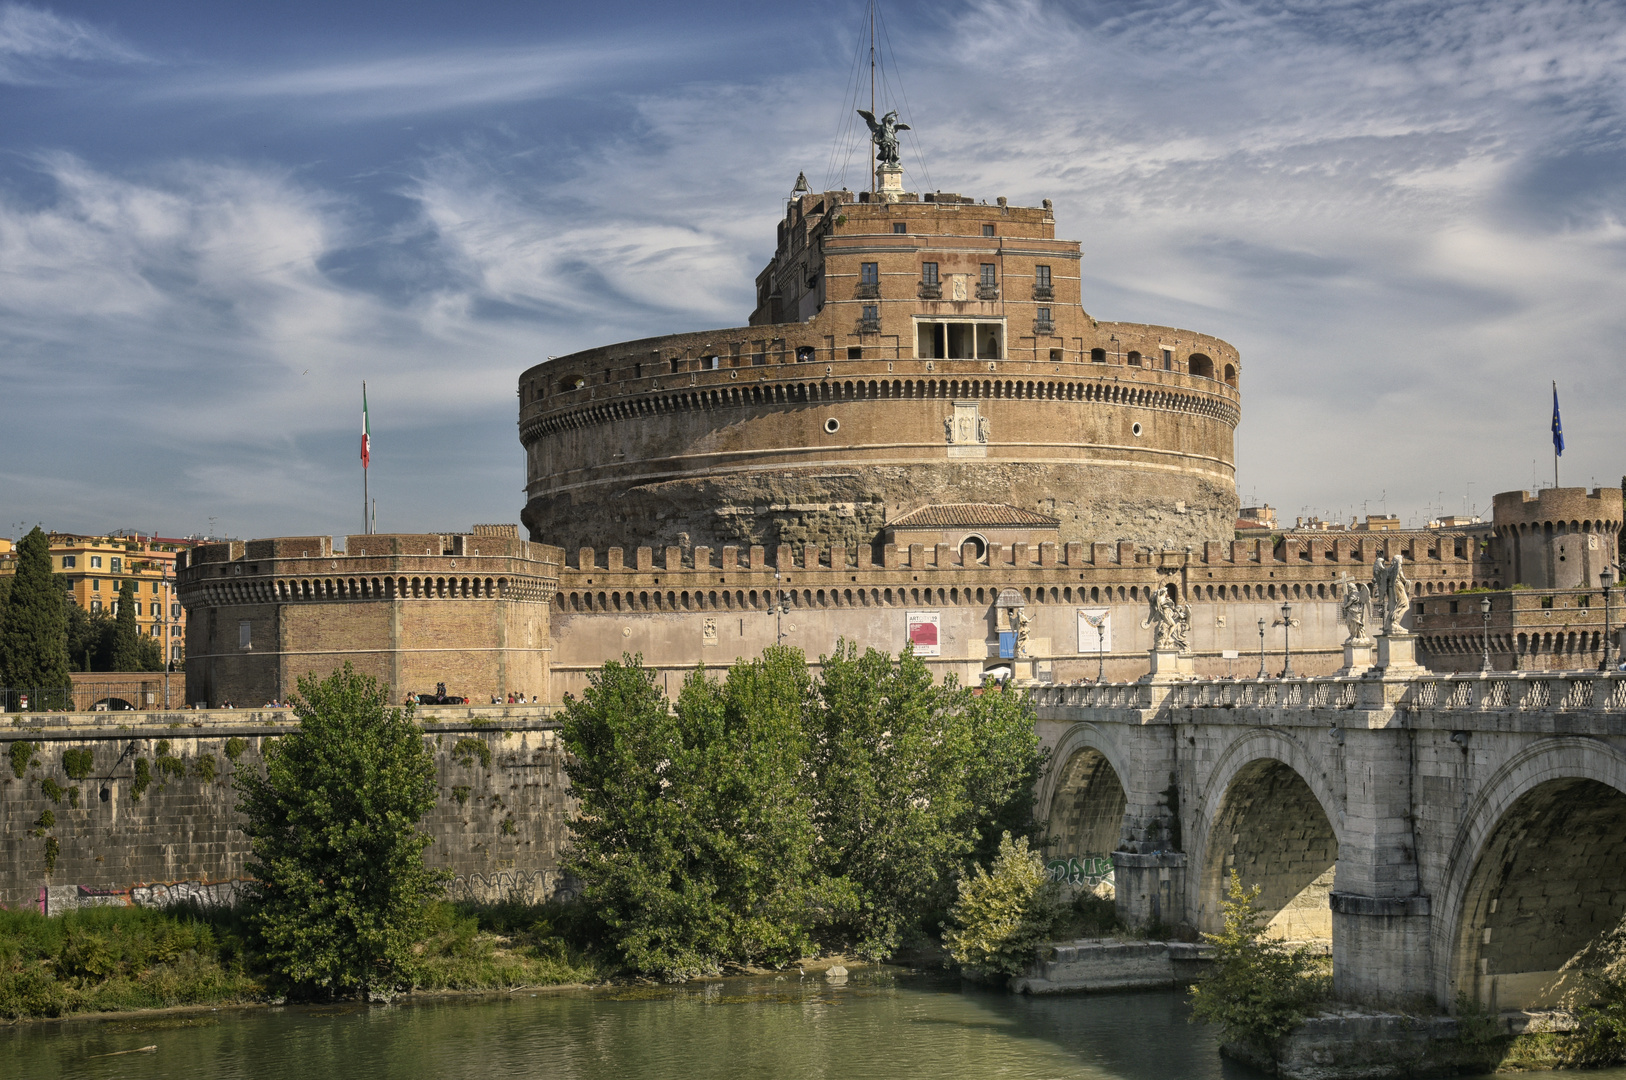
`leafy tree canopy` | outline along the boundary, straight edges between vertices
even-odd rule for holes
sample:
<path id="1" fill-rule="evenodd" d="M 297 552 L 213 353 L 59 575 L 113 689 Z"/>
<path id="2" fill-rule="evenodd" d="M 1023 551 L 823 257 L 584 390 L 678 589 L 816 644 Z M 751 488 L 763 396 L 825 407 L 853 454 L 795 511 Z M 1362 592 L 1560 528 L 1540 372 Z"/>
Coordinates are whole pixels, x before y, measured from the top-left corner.
<path id="1" fill-rule="evenodd" d="M 259 882 L 250 917 L 262 939 L 266 959 L 283 989 L 302 997 L 328 997 L 383 992 L 412 984 L 416 966 L 412 945 L 422 937 L 425 906 L 448 875 L 426 868 L 422 856 L 431 839 L 417 827 L 436 799 L 436 772 L 432 755 L 410 709 L 387 708 L 387 689 L 347 666 L 326 679 L 302 678 L 293 705 L 300 727 L 266 746 L 264 776 L 241 771 L 235 780 L 251 846 L 250 874 Z"/>
<path id="2" fill-rule="evenodd" d="M 721 683 L 695 672 L 672 704 L 638 657 L 627 656 L 596 671 L 581 701 L 567 699 L 562 731 L 573 792 L 581 802 L 570 863 L 628 966 L 674 979 L 736 963 L 783 963 L 822 943 L 879 957 L 892 953 L 910 929 L 933 929 L 953 898 L 953 883 L 983 852 L 992 853 L 1002 831 L 1033 832 L 1031 785 L 1043 763 L 1029 707 L 1019 695 L 933 684 L 927 667 L 908 650 L 898 658 L 841 644 L 814 680 L 800 650 L 775 646 L 756 660 L 738 662 Z"/>

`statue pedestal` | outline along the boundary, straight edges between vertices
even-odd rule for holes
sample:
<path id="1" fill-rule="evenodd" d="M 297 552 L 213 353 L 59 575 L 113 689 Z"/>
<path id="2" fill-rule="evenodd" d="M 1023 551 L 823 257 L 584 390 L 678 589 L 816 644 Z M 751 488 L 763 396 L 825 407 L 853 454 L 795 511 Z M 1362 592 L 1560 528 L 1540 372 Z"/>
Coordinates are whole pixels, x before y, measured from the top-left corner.
<path id="1" fill-rule="evenodd" d="M 1168 681 L 1194 677 L 1193 658 L 1173 650 L 1162 650 L 1154 649 L 1149 652 L 1150 662 L 1150 671 L 1143 681 L 1153 682 Z"/>
<path id="2" fill-rule="evenodd" d="M 1378 653 L 1377 665 L 1386 675 L 1407 674 L 1423 670 L 1415 657 L 1416 637 L 1411 634 L 1384 634 L 1377 639 Z"/>
<path id="3" fill-rule="evenodd" d="M 900 166 L 888 165 L 883 164 L 876 169 L 877 192 L 888 202 L 896 201 L 904 192 L 903 183 L 903 171 Z"/>
<path id="4" fill-rule="evenodd" d="M 1362 675 L 1373 666 L 1374 643 L 1369 639 L 1346 639 L 1344 646 L 1344 664 L 1337 674 L 1342 677 Z"/>

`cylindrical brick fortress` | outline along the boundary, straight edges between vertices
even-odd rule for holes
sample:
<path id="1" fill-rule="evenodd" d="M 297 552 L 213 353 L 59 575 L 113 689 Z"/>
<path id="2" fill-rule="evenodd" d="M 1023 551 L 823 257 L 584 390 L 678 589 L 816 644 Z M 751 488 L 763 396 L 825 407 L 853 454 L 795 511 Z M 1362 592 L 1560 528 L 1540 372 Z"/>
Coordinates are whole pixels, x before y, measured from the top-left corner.
<path id="1" fill-rule="evenodd" d="M 520 378 L 520 436 L 528 454 L 526 524 L 533 538 L 563 546 L 871 543 L 888 520 L 930 504 L 977 502 L 1011 504 L 1059 519 L 1061 540 L 1179 547 L 1232 538 L 1235 517 L 1234 432 L 1240 417 L 1237 350 L 1217 338 L 1171 327 L 1097 322 L 1079 306 L 1078 244 L 1055 240 L 1051 210 L 975 205 L 954 195 L 916 202 L 854 202 L 840 192 L 792 199 L 775 259 L 759 279 L 760 304 L 751 326 L 640 340 L 580 352 L 531 367 Z M 768 321 L 805 313 L 803 322 Z"/>
<path id="2" fill-rule="evenodd" d="M 1547 589 L 1588 589 L 1600 586 L 1600 572 L 1615 565 L 1623 510 L 1622 491 L 1617 488 L 1600 488 L 1589 492 L 1584 488 L 1553 488 L 1539 490 L 1534 496 L 1524 491 L 1503 492 L 1493 496 L 1493 521 L 1507 583 Z"/>

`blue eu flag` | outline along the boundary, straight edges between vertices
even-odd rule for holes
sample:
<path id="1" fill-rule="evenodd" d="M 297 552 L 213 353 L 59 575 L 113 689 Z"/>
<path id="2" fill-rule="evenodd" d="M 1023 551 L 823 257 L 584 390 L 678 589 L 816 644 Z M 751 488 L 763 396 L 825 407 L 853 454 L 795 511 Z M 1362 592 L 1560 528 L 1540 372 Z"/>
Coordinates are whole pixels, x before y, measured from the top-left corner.
<path id="1" fill-rule="evenodd" d="M 1565 447 L 1556 388 L 1556 382 L 1553 386 L 1553 406 L 1551 426 L 1555 454 L 1561 456 Z"/>

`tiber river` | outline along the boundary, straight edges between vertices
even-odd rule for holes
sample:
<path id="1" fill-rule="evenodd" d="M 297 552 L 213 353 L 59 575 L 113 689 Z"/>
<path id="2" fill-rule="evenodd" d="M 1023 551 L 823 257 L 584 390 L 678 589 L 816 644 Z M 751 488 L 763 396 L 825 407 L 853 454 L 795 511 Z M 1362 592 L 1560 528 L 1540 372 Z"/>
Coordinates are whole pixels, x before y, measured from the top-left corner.
<path id="1" fill-rule="evenodd" d="M 887 1080 L 911 1078 L 1134 1078 L 1138 1080 L 1252 1079 L 1257 1074 L 1219 1058 L 1211 1030 L 1188 1023 L 1184 996 L 1173 992 L 1032 998 L 963 987 L 958 981 L 888 969 L 858 969 L 837 985 L 820 976 L 728 979 L 679 987 L 549 992 L 424 1000 L 390 1006 L 299 1007 L 159 1015 L 139 1018 L 18 1025 L 0 1030 L 0 1077 L 17 1080 L 69 1077 L 323 1080 L 330 1077 L 633 1080 L 669 1078 Z M 1563 1076 L 1623 1080 L 1626 1069 Z M 115 1053 L 149 1045 L 154 1052 Z"/>

